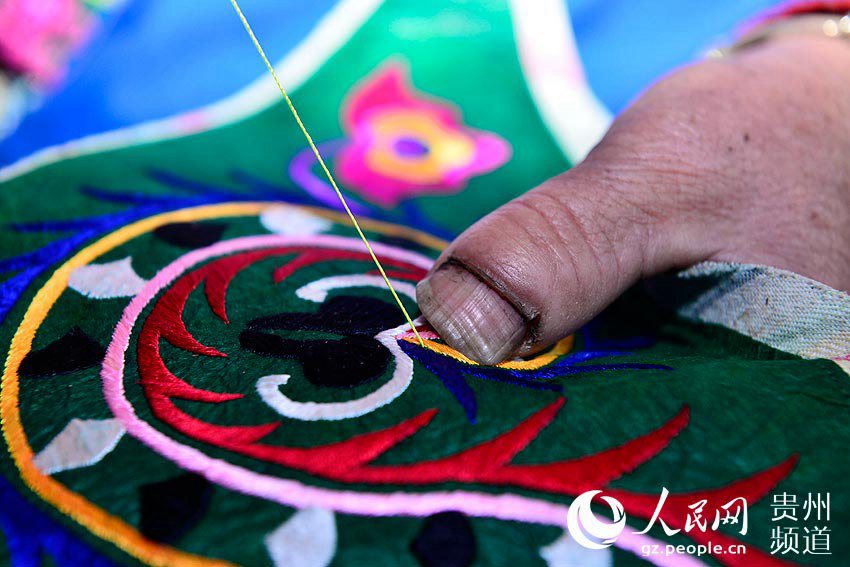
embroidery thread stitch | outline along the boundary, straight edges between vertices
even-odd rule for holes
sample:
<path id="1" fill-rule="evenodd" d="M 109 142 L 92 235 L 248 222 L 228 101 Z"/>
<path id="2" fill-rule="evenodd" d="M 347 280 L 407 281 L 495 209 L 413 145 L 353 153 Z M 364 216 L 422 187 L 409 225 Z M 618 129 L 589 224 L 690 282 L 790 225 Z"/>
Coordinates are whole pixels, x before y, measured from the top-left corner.
<path id="1" fill-rule="evenodd" d="M 397 294 L 359 224 L 332 175 L 285 89 L 278 78 L 276 73 L 254 33 L 249 23 L 238 4 L 237 0 L 230 1 L 256 49 L 269 71 L 277 87 L 284 99 L 299 128 L 306 139 L 309 146 L 334 190 L 358 235 L 365 246 L 385 282 L 387 287 L 411 328 L 412 332 L 421 340 L 409 314 Z"/>

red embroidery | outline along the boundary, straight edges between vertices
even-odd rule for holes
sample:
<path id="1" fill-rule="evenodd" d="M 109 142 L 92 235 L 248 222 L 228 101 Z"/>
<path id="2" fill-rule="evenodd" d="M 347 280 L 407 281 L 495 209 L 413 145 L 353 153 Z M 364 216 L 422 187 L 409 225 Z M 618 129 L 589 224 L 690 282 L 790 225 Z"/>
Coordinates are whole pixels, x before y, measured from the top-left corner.
<path id="1" fill-rule="evenodd" d="M 371 257 L 366 252 L 362 253 L 347 251 L 318 250 L 305 252 L 300 255 L 285 265 L 275 270 L 274 275 L 274 283 L 280 283 L 300 268 L 320 262 L 336 260 L 346 260 L 371 261 Z M 391 277 L 400 277 L 404 279 L 412 279 L 417 281 L 425 276 L 426 271 L 420 267 L 397 260 L 382 259 L 382 264 L 397 268 L 398 270 L 387 269 L 387 274 Z M 369 270 L 368 274 L 379 274 L 378 270 Z"/>
<path id="2" fill-rule="evenodd" d="M 511 460 L 522 450 L 553 420 L 566 401 L 562 398 L 545 407 L 509 431 L 486 442 L 446 458 L 407 465 L 379 466 L 352 469 L 341 475 L 340 479 L 355 482 L 406 484 L 430 484 L 442 482 L 465 482 L 515 486 L 548 492 L 575 496 L 591 488 L 603 486 L 658 454 L 687 423 L 689 413 L 685 409 L 659 429 L 612 449 L 578 459 L 535 465 L 512 465 Z"/>
<path id="3" fill-rule="evenodd" d="M 196 388 L 170 372 L 161 357 L 159 346 L 162 337 L 177 348 L 205 356 L 227 356 L 219 351 L 198 342 L 187 330 L 181 316 L 189 295 L 204 281 L 205 293 L 212 310 L 223 322 L 228 322 L 225 304 L 228 285 L 240 271 L 262 259 L 281 256 L 295 256 L 274 271 L 274 281 L 278 283 L 302 267 L 326 260 L 372 261 L 365 253 L 284 247 L 243 253 L 219 259 L 184 276 L 159 299 L 144 324 L 138 344 L 138 363 L 143 390 L 156 417 L 187 436 L 243 455 L 340 482 L 410 485 L 426 485 L 452 482 L 502 486 L 506 485 L 573 497 L 589 489 L 603 487 L 659 454 L 689 423 L 689 410 L 685 408 L 657 429 L 623 444 L 586 457 L 540 464 L 512 464 L 514 457 L 531 443 L 543 429 L 552 422 L 566 401 L 561 398 L 536 412 L 509 431 L 448 457 L 422 462 L 394 465 L 373 465 L 373 461 L 429 424 L 438 412 L 434 408 L 386 429 L 358 435 L 341 442 L 311 447 L 297 447 L 263 444 L 262 440 L 282 423 L 229 426 L 211 424 L 187 414 L 173 403 L 174 398 L 210 403 L 223 403 L 243 397 L 240 393 L 219 393 Z M 797 457 L 792 457 L 781 464 L 721 488 L 669 496 L 660 516 L 670 527 L 680 527 L 687 516 L 688 505 L 705 498 L 710 509 L 742 496 L 751 504 L 759 500 L 792 471 Z M 651 518 L 659 497 L 621 490 L 606 491 L 619 500 L 630 516 L 647 519 Z M 687 535 L 699 543 L 735 544 L 735 539 L 716 532 L 706 533 L 694 529 Z M 385 263 L 407 279 L 424 275 L 424 270 L 383 258 Z M 785 565 L 771 556 L 752 549 L 747 555 L 747 565 Z M 740 565 L 734 556 L 721 556 L 717 561 L 732 566 Z"/>
<path id="4" fill-rule="evenodd" d="M 411 265 L 403 270 L 384 270 L 388 277 L 403 280 L 408 280 L 417 282 L 423 278 L 426 272 L 419 267 Z M 371 275 L 380 275 L 379 271 L 377 269 L 366 272 Z"/>
<path id="5" fill-rule="evenodd" d="M 201 283 L 205 283 L 205 294 L 212 310 L 222 321 L 228 322 L 225 304 L 227 289 L 233 278 L 242 270 L 256 262 L 267 258 L 296 255 L 289 263 L 275 271 L 275 280 L 280 273 L 291 274 L 296 268 L 330 260 L 356 260 L 372 263 L 367 253 L 292 247 L 278 247 L 225 257 L 196 270 L 177 281 L 159 300 L 143 325 L 138 344 L 138 364 L 141 378 L 140 383 L 156 417 L 190 437 L 255 458 L 317 474 L 329 475 L 342 469 L 348 469 L 374 459 L 428 423 L 437 411 L 430 410 L 388 429 L 361 435 L 340 443 L 308 448 L 263 445 L 257 443 L 278 427 L 280 422 L 256 425 L 230 426 L 212 424 L 190 416 L 172 402 L 172 398 L 211 403 L 219 403 L 242 398 L 241 393 L 220 393 L 196 388 L 171 373 L 161 357 L 159 346 L 161 337 L 174 346 L 195 354 L 225 357 L 224 353 L 200 343 L 186 329 L 182 316 L 188 297 Z M 382 263 L 424 275 L 424 270 L 402 262 L 384 258 Z"/>
<path id="6" fill-rule="evenodd" d="M 746 478 L 718 488 L 679 494 L 671 494 L 666 501 L 659 517 L 671 528 L 682 529 L 689 512 L 688 506 L 704 499 L 707 500 L 705 510 L 714 510 L 736 498 L 743 497 L 751 505 L 766 496 L 776 485 L 790 474 L 799 458 L 794 455 L 779 464 Z M 629 515 L 649 519 L 652 515 L 658 503 L 658 494 L 647 495 L 615 490 L 606 490 L 606 494 L 614 497 L 620 501 Z M 748 545 L 746 554 L 741 556 L 725 555 L 715 557 L 720 563 L 732 567 L 745 566 L 774 566 L 793 565 Z M 710 543 L 721 545 L 724 549 L 739 543 L 735 538 L 716 531 L 702 531 L 694 528 L 686 535 L 698 543 L 706 544 Z"/>
<path id="7" fill-rule="evenodd" d="M 230 283 L 237 273 L 257 261 L 284 253 L 280 248 L 267 249 L 249 252 L 223 258 L 215 262 L 215 269 L 203 271 L 201 278 L 205 280 L 205 295 L 212 311 L 224 322 L 229 324 L 226 308 L 226 294 Z"/>
<path id="8" fill-rule="evenodd" d="M 157 309 L 152 312 L 146 324 L 140 337 L 140 341 L 155 343 L 158 350 L 158 341 L 161 336 L 175 347 L 193 353 L 207 356 L 226 357 L 224 353 L 200 343 L 189 333 L 182 318 L 185 303 L 191 293 L 200 283 L 203 279 L 203 275 L 196 272 L 180 280 L 157 302 Z"/>

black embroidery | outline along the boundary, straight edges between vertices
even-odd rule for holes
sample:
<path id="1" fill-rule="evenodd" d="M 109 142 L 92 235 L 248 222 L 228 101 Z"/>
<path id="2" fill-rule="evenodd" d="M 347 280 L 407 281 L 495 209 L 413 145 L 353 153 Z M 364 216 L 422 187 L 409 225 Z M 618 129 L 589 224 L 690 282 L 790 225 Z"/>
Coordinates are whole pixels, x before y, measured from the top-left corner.
<path id="1" fill-rule="evenodd" d="M 139 487 L 140 503 L 140 531 L 147 538 L 154 541 L 171 544 L 178 540 L 196 525 L 197 525 L 207 511 L 212 493 L 212 486 L 206 478 L 194 473 L 185 473 L 167 480 Z"/>
<path id="2" fill-rule="evenodd" d="M 29 377 L 46 377 L 73 372 L 99 364 L 105 355 L 105 349 L 78 327 L 74 327 L 62 337 L 40 350 L 28 353 L 22 362 L 19 371 L 22 376 Z"/>
<path id="3" fill-rule="evenodd" d="M 207 222 L 203 223 L 199 222 L 185 222 L 183 223 L 172 223 L 161 226 L 155 229 L 154 233 L 157 237 L 170 244 L 184 248 L 199 248 L 208 246 L 220 240 L 223 233 L 226 228 L 226 224 Z"/>
<path id="4" fill-rule="evenodd" d="M 379 377 L 387 367 L 391 356 L 388 350 L 373 337 L 381 331 L 398 326 L 403 320 L 399 311 L 395 306 L 383 301 L 367 297 L 339 296 L 326 301 L 316 313 L 283 313 L 255 319 L 249 322 L 240 336 L 241 347 L 261 355 L 296 359 L 301 362 L 306 378 L 316 386 L 339 388 L 348 388 L 367 383 Z M 326 338 L 306 339 L 289 339 L 272 331 L 306 331 L 324 333 L 332 336 Z"/>
<path id="5" fill-rule="evenodd" d="M 459 512 L 451 511 L 436 514 L 426 518 L 416 538 L 411 542 L 410 549 L 424 567 L 467 567 L 474 562 L 476 555 L 476 544 L 471 524 L 466 516 Z"/>

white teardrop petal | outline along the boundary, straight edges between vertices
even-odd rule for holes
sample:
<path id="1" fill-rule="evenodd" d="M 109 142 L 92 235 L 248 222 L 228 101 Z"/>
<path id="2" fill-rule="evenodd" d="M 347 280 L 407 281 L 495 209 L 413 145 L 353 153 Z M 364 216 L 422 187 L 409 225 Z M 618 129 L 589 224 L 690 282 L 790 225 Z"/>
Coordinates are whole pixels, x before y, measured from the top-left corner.
<path id="1" fill-rule="evenodd" d="M 326 567 L 332 560 L 335 554 L 337 542 L 337 534 L 334 515 L 332 511 L 320 508 L 307 508 L 297 512 L 279 527 L 265 537 L 264 541 L 275 567 Z"/>
<path id="2" fill-rule="evenodd" d="M 68 284 L 71 288 L 88 297 L 100 299 L 135 296 L 147 282 L 133 270 L 131 256 L 126 258 L 102 264 L 92 264 L 76 268 L 70 275 Z"/>
<path id="3" fill-rule="evenodd" d="M 53 474 L 61 471 L 93 465 L 101 460 L 113 450 L 125 432 L 123 425 L 117 419 L 91 420 L 81 420 L 75 418 L 40 452 L 34 458 L 34 464 L 44 474 Z"/>
<path id="4" fill-rule="evenodd" d="M 286 235 L 303 235 L 316 234 L 327 231 L 333 226 L 330 220 L 289 207 L 280 206 L 267 209 L 260 216 L 260 223 L 271 232 Z"/>
<path id="5" fill-rule="evenodd" d="M 611 549 L 592 550 L 581 546 L 565 533 L 563 535 L 547 546 L 540 548 L 540 555 L 547 563 L 548 567 L 611 567 L 613 563 L 613 555 Z"/>

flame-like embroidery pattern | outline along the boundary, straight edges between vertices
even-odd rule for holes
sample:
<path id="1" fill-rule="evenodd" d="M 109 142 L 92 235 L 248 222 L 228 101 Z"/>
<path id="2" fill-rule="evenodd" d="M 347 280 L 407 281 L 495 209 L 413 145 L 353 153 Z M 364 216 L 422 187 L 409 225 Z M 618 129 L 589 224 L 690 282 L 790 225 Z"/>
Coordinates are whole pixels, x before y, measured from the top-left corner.
<path id="1" fill-rule="evenodd" d="M 180 432 L 204 443 L 250 457 L 339 482 L 405 486 L 456 483 L 475 485 L 513 486 L 554 495 L 575 496 L 591 488 L 606 486 L 659 454 L 690 420 L 687 407 L 656 429 L 616 447 L 580 458 L 533 464 L 515 464 L 514 460 L 556 417 L 566 401 L 560 397 L 501 435 L 446 457 L 408 464 L 380 465 L 374 461 L 439 418 L 437 409 L 427 410 L 388 428 L 354 436 L 344 441 L 310 447 L 298 447 L 262 442 L 281 422 L 252 425 L 216 425 L 198 419 L 174 405 L 174 399 L 218 404 L 241 398 L 242 394 L 213 392 L 195 388 L 169 371 L 160 353 L 160 338 L 176 347 L 198 355 L 223 357 L 227 354 L 199 343 L 188 331 L 181 317 L 189 295 L 203 283 L 210 308 L 224 323 L 228 322 L 225 300 L 228 286 L 239 271 L 263 259 L 294 257 L 274 271 L 274 281 L 278 284 L 305 266 L 332 260 L 368 260 L 358 253 L 329 249 L 282 246 L 250 251 L 216 260 L 183 276 L 157 301 L 141 332 L 138 348 L 138 361 L 142 387 L 156 417 Z M 711 507 L 741 496 L 755 503 L 789 473 L 797 459 L 793 456 L 778 465 L 727 486 L 671 496 L 660 517 L 670 526 L 681 528 L 689 504 L 705 498 Z M 631 516 L 648 519 L 652 514 L 658 496 L 610 489 Z M 381 259 L 401 275 L 421 274 L 421 268 L 390 258 Z M 736 543 L 732 537 L 693 531 L 688 535 L 698 542 L 717 541 Z M 747 564 L 781 565 L 779 560 L 752 549 Z M 717 557 L 727 565 L 737 565 L 734 557 Z"/>

